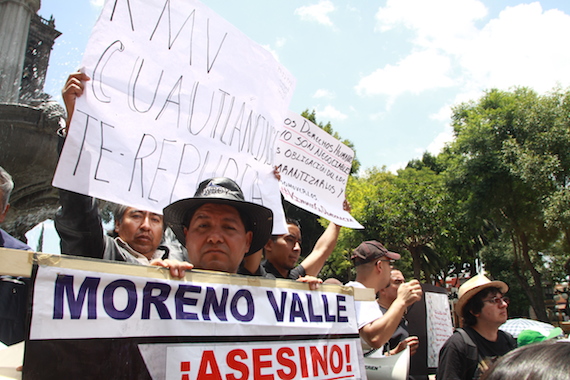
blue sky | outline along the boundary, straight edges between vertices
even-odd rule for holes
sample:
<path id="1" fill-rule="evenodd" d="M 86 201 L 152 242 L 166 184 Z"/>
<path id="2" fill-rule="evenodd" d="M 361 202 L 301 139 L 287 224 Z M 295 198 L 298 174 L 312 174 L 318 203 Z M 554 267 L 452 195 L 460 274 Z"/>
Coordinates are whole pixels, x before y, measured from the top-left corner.
<path id="1" fill-rule="evenodd" d="M 297 78 L 297 84 L 290 107 L 297 114 L 308 108 L 316 111 L 318 121 L 330 122 L 335 130 L 354 143 L 357 157 L 365 168 L 385 166 L 392 171 L 405 166 L 410 159 L 420 158 L 425 150 L 437 154 L 445 142 L 452 138 L 450 125 L 451 106 L 480 97 L 483 90 L 491 88 L 508 89 L 513 86 L 529 86 L 542 93 L 558 85 L 567 88 L 570 84 L 570 51 L 567 47 L 570 36 L 570 3 L 566 0 L 524 1 L 506 0 L 317 0 L 313 1 L 283 0 L 205 0 L 201 1 L 268 50 Z M 85 46 L 102 5 L 102 1 L 43 0 L 39 14 L 45 18 L 54 17 L 57 29 L 63 33 L 56 41 L 52 54 L 45 89 L 57 99 L 68 74 L 79 67 Z M 134 7 L 137 0 L 130 0 Z"/>
<path id="2" fill-rule="evenodd" d="M 385 166 L 393 171 L 427 151 L 435 153 L 452 137 L 449 123 L 450 107 L 460 102 L 478 98 L 484 89 L 495 87 L 503 89 L 518 85 L 530 86 L 540 92 L 548 91 L 557 85 L 570 86 L 570 52 L 567 41 L 570 35 L 570 2 L 563 0 L 538 2 L 498 0 L 396 0 L 375 1 L 325 0 L 320 1 L 204 0 L 204 4 L 211 8 L 256 42 L 270 50 L 298 81 L 290 107 L 292 111 L 299 113 L 308 108 L 316 110 L 318 121 L 331 122 L 334 129 L 354 143 L 357 156 L 364 168 Z M 57 98 L 67 75 L 78 67 L 88 38 L 102 6 L 102 1 L 43 0 L 39 14 L 46 18 L 54 16 L 57 29 L 63 33 L 57 40 L 53 50 L 45 90 Z"/>

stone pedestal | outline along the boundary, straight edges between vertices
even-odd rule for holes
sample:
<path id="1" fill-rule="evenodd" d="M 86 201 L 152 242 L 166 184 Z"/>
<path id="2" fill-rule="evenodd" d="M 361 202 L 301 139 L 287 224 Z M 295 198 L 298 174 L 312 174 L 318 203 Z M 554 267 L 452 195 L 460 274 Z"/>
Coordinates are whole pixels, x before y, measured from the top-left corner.
<path id="1" fill-rule="evenodd" d="M 16 103 L 19 99 L 19 92 L 21 81 L 26 48 L 31 17 L 40 9 L 40 0 L 0 0 L 0 102 L 7 103 Z"/>

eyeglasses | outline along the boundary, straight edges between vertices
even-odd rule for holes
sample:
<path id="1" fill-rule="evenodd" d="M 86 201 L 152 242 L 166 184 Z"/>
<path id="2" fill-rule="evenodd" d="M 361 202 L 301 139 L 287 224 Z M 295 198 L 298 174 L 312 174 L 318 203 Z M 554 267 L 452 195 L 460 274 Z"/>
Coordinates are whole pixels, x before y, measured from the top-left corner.
<path id="1" fill-rule="evenodd" d="M 377 263 L 380 262 L 387 262 L 391 265 L 393 265 L 395 262 L 395 260 L 389 259 L 390 260 L 381 259 L 377 261 Z"/>
<path id="2" fill-rule="evenodd" d="M 483 301 L 483 302 L 487 302 L 492 304 L 501 305 L 502 305 L 503 301 L 506 305 L 509 305 L 510 302 L 510 298 L 508 297 L 502 297 L 496 296 L 490 299 L 484 300 Z"/>

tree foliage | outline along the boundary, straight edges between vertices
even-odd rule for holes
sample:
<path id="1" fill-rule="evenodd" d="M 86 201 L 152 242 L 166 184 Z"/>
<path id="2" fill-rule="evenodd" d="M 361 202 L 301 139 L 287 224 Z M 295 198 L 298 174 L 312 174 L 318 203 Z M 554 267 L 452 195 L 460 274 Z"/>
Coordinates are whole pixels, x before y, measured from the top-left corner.
<path id="1" fill-rule="evenodd" d="M 542 286 L 545 254 L 562 235 L 568 240 L 568 221 L 563 213 L 567 195 L 570 143 L 568 93 L 560 90 L 541 96 L 527 88 L 517 88 L 512 91 L 489 90 L 479 101 L 460 104 L 454 108 L 453 115 L 454 140 L 445 154 L 447 187 L 468 216 L 471 225 L 480 225 L 489 221 L 498 227 L 503 241 L 509 241 L 512 258 L 510 269 L 525 292 L 540 319 L 547 320 Z"/>

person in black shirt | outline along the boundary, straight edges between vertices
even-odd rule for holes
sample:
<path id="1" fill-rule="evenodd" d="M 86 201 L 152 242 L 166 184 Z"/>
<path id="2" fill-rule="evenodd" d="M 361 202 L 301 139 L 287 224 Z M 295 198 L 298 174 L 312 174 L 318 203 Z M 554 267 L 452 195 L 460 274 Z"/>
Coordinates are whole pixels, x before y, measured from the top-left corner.
<path id="1" fill-rule="evenodd" d="M 516 347 L 516 340 L 509 334 L 498 329 L 508 318 L 507 308 L 510 300 L 503 295 L 508 291 L 508 287 L 503 281 L 490 281 L 485 275 L 480 274 L 473 277 L 462 285 L 459 289 L 459 298 L 455 309 L 462 321 L 463 329 L 458 329 L 443 345 L 439 354 L 439 363 L 436 375 L 437 380 L 459 379 L 464 380 L 478 379 L 485 371 L 491 363 Z"/>

